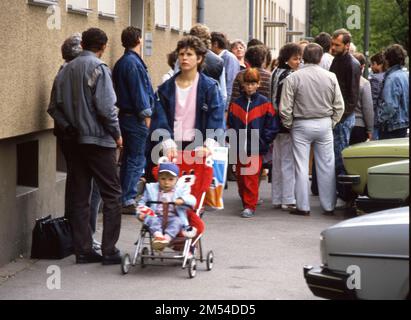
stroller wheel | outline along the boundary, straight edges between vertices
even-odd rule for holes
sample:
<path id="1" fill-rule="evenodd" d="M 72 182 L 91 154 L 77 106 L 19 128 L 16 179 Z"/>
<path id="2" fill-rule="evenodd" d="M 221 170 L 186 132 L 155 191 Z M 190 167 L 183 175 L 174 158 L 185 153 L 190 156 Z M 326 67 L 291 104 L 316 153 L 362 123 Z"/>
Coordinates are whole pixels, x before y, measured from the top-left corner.
<path id="1" fill-rule="evenodd" d="M 142 254 L 141 259 L 141 267 L 143 268 L 146 266 L 145 261 L 145 257 L 144 259 L 143 255 L 148 255 L 149 253 L 149 249 L 146 247 L 145 247 L 142 249 L 141 256 Z"/>
<path id="2" fill-rule="evenodd" d="M 124 275 L 128 273 L 130 269 L 131 261 L 129 254 L 125 254 L 122 258 L 121 267 L 122 274 L 124 274 Z"/>
<path id="3" fill-rule="evenodd" d="M 194 278 L 196 275 L 196 262 L 195 258 L 191 258 L 188 262 L 188 270 L 189 278 Z"/>
<path id="4" fill-rule="evenodd" d="M 209 251 L 207 255 L 206 265 L 207 271 L 211 271 L 213 267 L 213 263 L 214 257 L 213 251 Z"/>

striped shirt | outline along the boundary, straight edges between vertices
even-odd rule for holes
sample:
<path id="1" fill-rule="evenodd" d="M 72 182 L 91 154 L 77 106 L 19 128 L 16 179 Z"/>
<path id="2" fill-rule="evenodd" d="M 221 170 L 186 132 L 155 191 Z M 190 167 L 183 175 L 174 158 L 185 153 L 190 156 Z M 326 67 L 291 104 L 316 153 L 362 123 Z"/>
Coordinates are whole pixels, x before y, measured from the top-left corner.
<path id="1" fill-rule="evenodd" d="M 260 88 L 256 91 L 266 97 L 270 102 L 271 100 L 271 73 L 268 71 L 262 68 L 257 68 L 260 74 Z M 233 103 L 236 99 L 240 97 L 242 92 L 242 84 L 243 76 L 246 70 L 241 70 L 238 74 L 235 80 L 234 81 L 231 99 L 231 103 Z"/>

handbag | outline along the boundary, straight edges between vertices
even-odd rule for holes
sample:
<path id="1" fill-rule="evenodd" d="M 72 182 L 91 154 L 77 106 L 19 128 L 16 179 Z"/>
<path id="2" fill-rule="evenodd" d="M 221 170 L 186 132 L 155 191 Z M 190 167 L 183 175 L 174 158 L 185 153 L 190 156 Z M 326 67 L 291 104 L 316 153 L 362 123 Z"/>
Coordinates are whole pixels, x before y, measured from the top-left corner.
<path id="1" fill-rule="evenodd" d="M 67 219 L 63 217 L 53 218 L 50 215 L 36 220 L 32 235 L 31 259 L 62 259 L 74 253 L 72 234 L 70 225 Z"/>

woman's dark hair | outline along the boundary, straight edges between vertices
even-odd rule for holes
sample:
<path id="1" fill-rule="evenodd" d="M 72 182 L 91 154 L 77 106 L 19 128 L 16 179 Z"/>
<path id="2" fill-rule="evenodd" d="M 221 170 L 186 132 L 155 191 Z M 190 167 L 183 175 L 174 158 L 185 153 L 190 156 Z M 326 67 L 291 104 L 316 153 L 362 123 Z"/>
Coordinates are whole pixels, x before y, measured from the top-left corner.
<path id="1" fill-rule="evenodd" d="M 247 44 L 247 48 L 248 48 L 259 45 L 263 45 L 265 44 L 261 41 L 255 38 L 254 38 L 250 40 L 249 41 Z"/>
<path id="2" fill-rule="evenodd" d="M 178 56 L 177 58 L 177 52 L 175 51 L 173 51 L 168 54 L 167 55 L 167 62 L 170 67 L 170 68 L 174 69 L 175 68 L 175 64 L 177 60 Z"/>
<path id="3" fill-rule="evenodd" d="M 332 38 L 331 38 L 330 34 L 329 34 L 325 32 L 322 32 L 316 36 L 314 40 L 314 42 L 318 44 L 323 48 L 323 52 L 327 54 L 330 50 L 332 42 Z"/>
<path id="4" fill-rule="evenodd" d="M 211 35 L 211 43 L 217 43 L 218 47 L 218 48 L 223 49 L 223 50 L 228 48 L 228 42 L 227 38 L 223 33 L 219 32 L 212 32 Z"/>
<path id="5" fill-rule="evenodd" d="M 278 65 L 278 59 L 272 59 L 270 66 L 270 70 L 273 71 L 274 71 L 274 70 Z"/>
<path id="6" fill-rule="evenodd" d="M 82 46 L 84 50 L 92 51 L 93 52 L 97 52 L 103 49 L 103 47 L 107 44 L 108 40 L 106 33 L 102 30 L 98 28 L 90 28 L 82 33 Z"/>
<path id="7" fill-rule="evenodd" d="M 183 49 L 191 49 L 195 51 L 196 55 L 203 58 L 199 66 L 198 65 L 198 69 L 201 69 L 201 67 L 205 59 L 204 58 L 208 50 L 207 49 L 203 41 L 201 41 L 199 37 L 189 35 L 184 37 L 178 42 L 176 50 L 175 49 L 178 58 L 178 53 Z"/>
<path id="8" fill-rule="evenodd" d="M 267 52 L 265 62 L 266 68 L 269 68 L 272 60 L 272 56 L 271 49 L 270 51 L 267 47 L 266 50 Z"/>
<path id="9" fill-rule="evenodd" d="M 361 53 L 359 52 L 354 53 L 353 55 L 359 62 L 361 66 L 367 65 L 366 64 L 366 60 L 365 56 Z"/>
<path id="10" fill-rule="evenodd" d="M 122 31 L 121 39 L 123 47 L 127 49 L 135 48 L 140 42 L 141 38 L 141 29 L 131 26 L 129 26 Z"/>
<path id="11" fill-rule="evenodd" d="M 402 46 L 398 44 L 394 44 L 387 48 L 384 52 L 384 58 L 388 65 L 388 67 L 391 67 L 397 65 L 404 66 L 405 64 L 405 60 L 407 56 L 407 52 Z"/>
<path id="12" fill-rule="evenodd" d="M 288 68 L 287 65 L 287 61 L 292 57 L 295 55 L 302 55 L 302 49 L 300 45 L 295 43 L 289 43 L 285 45 L 280 49 L 278 60 L 278 67 L 281 68 Z"/>
<path id="13" fill-rule="evenodd" d="M 383 65 L 384 63 L 384 57 L 383 52 L 380 52 L 374 55 L 370 58 L 371 63 L 376 63 L 378 65 Z"/>
<path id="14" fill-rule="evenodd" d="M 321 61 L 323 54 L 323 50 L 321 46 L 315 43 L 309 43 L 311 44 L 307 45 L 304 51 L 303 55 L 303 59 L 305 64 L 319 64 Z"/>
<path id="15" fill-rule="evenodd" d="M 245 60 L 254 68 L 261 68 L 264 62 L 266 61 L 267 51 L 266 47 L 263 45 L 255 45 L 257 46 L 252 46 L 248 48 L 245 54 Z"/>

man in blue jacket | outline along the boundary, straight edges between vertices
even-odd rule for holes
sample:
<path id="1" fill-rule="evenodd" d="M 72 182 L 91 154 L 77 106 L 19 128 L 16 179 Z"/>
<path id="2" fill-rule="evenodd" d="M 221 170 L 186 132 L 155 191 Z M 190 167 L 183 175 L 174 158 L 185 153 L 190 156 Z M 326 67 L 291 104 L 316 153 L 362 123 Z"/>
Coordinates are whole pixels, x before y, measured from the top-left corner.
<path id="1" fill-rule="evenodd" d="M 120 176 L 123 194 L 122 195 L 123 214 L 135 214 L 137 208 L 135 199 L 138 193 L 137 188 L 140 179 L 144 173 L 144 168 L 146 163 L 145 154 L 145 146 L 148 133 L 154 100 L 154 94 L 146 66 L 139 54 L 141 47 L 141 30 L 134 27 L 128 27 L 122 31 L 122 44 L 125 49 L 125 53 L 116 63 L 113 70 L 113 77 L 114 85 L 117 96 L 117 106 L 119 109 L 119 118 L 120 126 L 124 141 L 123 155 Z"/>
<path id="2" fill-rule="evenodd" d="M 401 45 L 395 44 L 387 48 L 384 53 L 384 57 L 387 69 L 385 75 L 381 98 L 378 104 L 377 109 L 379 125 L 381 129 L 381 139 L 389 139 L 406 137 L 409 124 L 409 75 L 403 69 L 407 55 L 407 53 Z"/>

